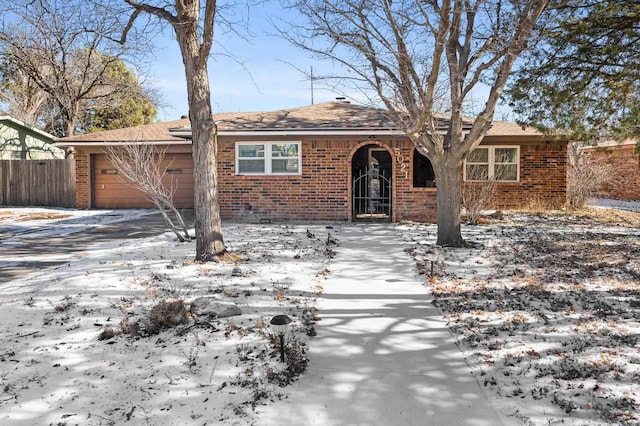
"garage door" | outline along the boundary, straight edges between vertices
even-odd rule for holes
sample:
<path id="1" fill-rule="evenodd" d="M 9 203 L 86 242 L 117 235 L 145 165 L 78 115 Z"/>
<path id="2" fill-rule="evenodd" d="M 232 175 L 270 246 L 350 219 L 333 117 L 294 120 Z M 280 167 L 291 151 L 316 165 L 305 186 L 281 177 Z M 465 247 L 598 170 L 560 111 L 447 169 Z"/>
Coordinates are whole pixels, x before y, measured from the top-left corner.
<path id="1" fill-rule="evenodd" d="M 92 155 L 93 167 L 93 194 L 92 207 L 97 208 L 145 208 L 154 207 L 145 197 L 143 193 L 123 181 L 124 177 L 118 174 L 104 154 Z M 175 188 L 174 203 L 178 208 L 193 208 L 194 203 L 193 164 L 191 154 L 174 154 L 166 153 L 163 165 L 168 170 L 162 182 L 169 188 Z"/>

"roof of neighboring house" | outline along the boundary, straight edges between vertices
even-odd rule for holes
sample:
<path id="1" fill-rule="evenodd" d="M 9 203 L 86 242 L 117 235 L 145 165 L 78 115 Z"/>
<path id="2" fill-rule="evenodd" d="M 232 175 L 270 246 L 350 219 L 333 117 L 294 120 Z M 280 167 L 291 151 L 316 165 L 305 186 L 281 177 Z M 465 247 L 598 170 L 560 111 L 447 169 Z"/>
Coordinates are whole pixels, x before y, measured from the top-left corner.
<path id="1" fill-rule="evenodd" d="M 185 142 L 183 138 L 170 136 L 167 130 L 174 127 L 185 126 L 189 124 L 189 119 L 181 119 L 172 121 L 142 125 L 138 126 L 92 133 L 81 134 L 63 138 L 58 141 L 58 145 L 67 146 L 72 146 L 76 142 L 122 142 L 151 141 L 175 143 Z"/>
<path id="2" fill-rule="evenodd" d="M 613 140 L 603 141 L 593 146 L 589 146 L 580 148 L 581 150 L 586 151 L 593 151 L 612 148 L 632 148 L 637 145 L 638 141 L 634 139 L 628 139 L 621 141 Z"/>
<path id="3" fill-rule="evenodd" d="M 342 101 L 333 101 L 307 106 L 276 111 L 260 112 L 239 112 L 214 114 L 214 119 L 218 127 L 219 135 L 241 135 L 288 134 L 305 135 L 336 134 L 403 135 L 403 132 L 394 126 L 385 110 L 358 105 Z M 184 140 L 192 135 L 189 119 L 184 119 L 88 134 L 78 135 L 61 139 L 57 144 L 62 146 L 85 145 L 137 141 L 145 141 L 159 143 L 191 143 Z M 494 122 L 487 136 L 544 136 L 531 127 L 523 127 L 515 123 L 501 122 Z M 446 115 L 437 115 L 436 120 L 440 128 L 445 131 L 447 123 Z M 469 127 L 472 123 L 470 118 L 465 127 Z"/>
<path id="4" fill-rule="evenodd" d="M 21 120 L 15 118 L 9 115 L 4 114 L 0 113 L 0 122 L 9 122 L 14 124 L 20 127 L 22 127 L 32 132 L 37 134 L 43 138 L 49 140 L 49 142 L 53 142 L 57 139 L 55 136 L 37 128 Z"/>

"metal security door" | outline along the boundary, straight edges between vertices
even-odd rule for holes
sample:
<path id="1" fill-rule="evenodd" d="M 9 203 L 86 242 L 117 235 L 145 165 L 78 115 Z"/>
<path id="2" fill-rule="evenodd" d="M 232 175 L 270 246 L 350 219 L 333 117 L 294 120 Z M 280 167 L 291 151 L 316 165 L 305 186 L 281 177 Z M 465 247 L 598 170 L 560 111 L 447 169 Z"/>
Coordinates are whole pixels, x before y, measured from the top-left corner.
<path id="1" fill-rule="evenodd" d="M 353 199 L 353 215 L 354 219 L 376 219 L 389 220 L 391 217 L 391 177 L 386 175 L 387 171 L 383 169 L 381 172 L 375 164 L 373 166 L 359 170 L 358 174 L 354 176 L 352 189 Z"/>

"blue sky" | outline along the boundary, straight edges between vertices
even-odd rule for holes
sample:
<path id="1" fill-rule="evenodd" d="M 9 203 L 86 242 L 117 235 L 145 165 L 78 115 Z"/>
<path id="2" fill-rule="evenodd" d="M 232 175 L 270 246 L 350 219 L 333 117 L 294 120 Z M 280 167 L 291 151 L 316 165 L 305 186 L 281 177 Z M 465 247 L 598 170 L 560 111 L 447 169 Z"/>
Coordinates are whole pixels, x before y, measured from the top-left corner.
<path id="1" fill-rule="evenodd" d="M 275 31 L 269 20 L 285 17 L 287 12 L 280 10 L 277 2 L 268 2 L 261 6 L 254 6 L 250 12 L 249 22 L 253 36 L 247 41 L 234 34 L 216 33 L 216 52 L 209 61 L 209 72 L 212 91 L 212 105 L 214 112 L 275 110 L 311 104 L 310 82 L 297 68 L 307 70 L 312 66 L 317 70 L 331 69 L 332 65 L 312 58 L 305 52 L 294 47 L 279 37 L 272 35 Z M 150 83 L 161 92 L 168 106 L 159 112 L 158 119 L 162 121 L 177 119 L 188 112 L 185 76 L 178 45 L 168 27 L 163 36 L 156 39 L 156 57 L 152 65 Z M 332 100 L 341 93 L 323 88 L 316 81 L 313 101 L 317 103 Z M 225 49 L 233 54 L 235 58 L 228 57 L 225 53 Z"/>
<path id="2" fill-rule="evenodd" d="M 253 36 L 246 40 L 235 34 L 225 34 L 220 31 L 216 34 L 215 52 L 209 63 L 210 82 L 212 90 L 212 107 L 214 112 L 255 111 L 267 111 L 289 108 L 311 104 L 310 82 L 300 70 L 308 70 L 313 66 L 316 75 L 323 73 L 330 74 L 334 66 L 330 62 L 311 57 L 308 53 L 293 46 L 274 34 L 275 30 L 271 21 L 283 20 L 287 21 L 296 20 L 295 12 L 280 9 L 279 2 L 268 1 L 252 7 L 249 12 L 248 21 Z M 163 121 L 178 119 L 188 112 L 185 76 L 179 48 L 170 28 L 166 28 L 164 34 L 156 39 L 155 59 L 151 67 L 151 84 L 160 91 L 167 106 L 159 111 L 157 119 Z M 315 82 L 314 103 L 330 101 L 339 96 L 346 96 L 353 101 L 364 100 L 361 93 L 345 93 L 325 87 L 319 82 Z M 497 120 L 509 119 L 510 109 L 504 105 L 499 106 L 495 116 Z M 478 100 L 487 99 L 488 87 L 480 85 L 472 93 Z M 224 50 L 233 53 L 234 58 L 230 58 Z"/>

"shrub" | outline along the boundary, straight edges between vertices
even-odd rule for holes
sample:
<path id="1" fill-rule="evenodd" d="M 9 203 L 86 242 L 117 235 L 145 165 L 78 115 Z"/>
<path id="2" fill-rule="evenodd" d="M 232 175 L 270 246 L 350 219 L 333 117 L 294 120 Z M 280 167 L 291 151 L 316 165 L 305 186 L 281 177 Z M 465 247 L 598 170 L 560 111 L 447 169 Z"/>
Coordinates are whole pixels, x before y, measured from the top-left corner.
<path id="1" fill-rule="evenodd" d="M 613 165 L 601 161 L 597 161 L 590 156 L 580 151 L 580 146 L 576 143 L 572 143 L 568 148 L 567 198 L 568 207 L 572 209 L 579 209 L 584 207 L 587 199 L 596 194 L 597 190 L 606 184 L 616 179 L 617 174 Z"/>
<path id="2" fill-rule="evenodd" d="M 186 322 L 187 318 L 187 311 L 182 299 L 166 299 L 151 308 L 149 315 L 150 324 L 160 329 L 172 327 Z"/>

